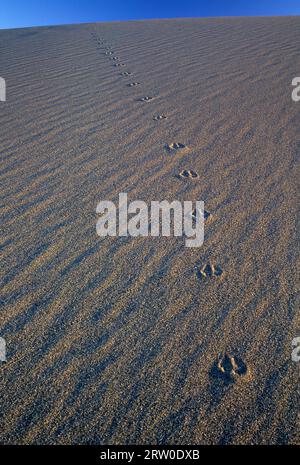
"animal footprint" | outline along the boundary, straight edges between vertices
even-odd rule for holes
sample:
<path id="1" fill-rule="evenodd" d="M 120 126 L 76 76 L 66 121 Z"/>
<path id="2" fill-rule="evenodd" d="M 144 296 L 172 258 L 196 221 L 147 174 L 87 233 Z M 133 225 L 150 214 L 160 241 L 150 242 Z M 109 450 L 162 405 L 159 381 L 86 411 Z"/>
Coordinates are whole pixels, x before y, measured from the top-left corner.
<path id="1" fill-rule="evenodd" d="M 113 51 L 109 51 L 104 53 L 106 54 L 104 55 L 111 55 L 115 53 Z"/>
<path id="2" fill-rule="evenodd" d="M 127 85 L 127 86 L 132 87 L 138 86 L 140 83 L 138 82 L 133 82 L 128 84 Z"/>
<path id="3" fill-rule="evenodd" d="M 244 376 L 248 373 L 248 369 L 246 364 L 240 358 L 229 355 L 226 353 L 224 354 L 219 354 L 216 364 L 219 374 L 227 380 L 234 382 L 240 377 Z"/>
<path id="4" fill-rule="evenodd" d="M 192 170 L 184 170 L 179 173 L 179 177 L 186 178 L 193 178 L 193 179 L 198 177 L 198 173 L 196 171 Z"/>
<path id="5" fill-rule="evenodd" d="M 148 102 L 153 99 L 153 97 L 147 96 L 144 97 L 140 99 L 140 100 L 144 102 Z"/>
<path id="6" fill-rule="evenodd" d="M 201 268 L 197 269 L 198 277 L 202 280 L 203 280 L 214 277 L 218 277 L 222 275 L 223 273 L 223 271 L 220 265 L 215 265 L 207 264 Z"/>
<path id="7" fill-rule="evenodd" d="M 211 215 L 211 213 L 209 211 L 205 210 L 204 211 L 204 220 L 207 220 Z M 195 210 L 194 208 L 191 215 L 194 220 L 196 220 L 197 211 L 196 207 Z"/>
<path id="8" fill-rule="evenodd" d="M 120 60 L 120 57 L 114 56 L 115 57 L 110 57 L 110 60 L 114 60 L 115 61 Z"/>
<path id="9" fill-rule="evenodd" d="M 119 67 L 124 66 L 126 65 L 123 63 L 118 63 L 114 64 L 115 67 Z"/>
<path id="10" fill-rule="evenodd" d="M 188 148 L 185 144 L 176 142 L 175 143 L 167 144 L 166 147 L 169 151 L 173 152 L 187 150 Z"/>
<path id="11" fill-rule="evenodd" d="M 160 120 L 168 118 L 164 115 L 157 115 L 153 117 L 153 120 L 157 121 Z"/>
<path id="12" fill-rule="evenodd" d="M 127 71 L 120 73 L 120 75 L 125 76 L 133 75 L 132 74 L 132 73 L 128 71 Z"/>

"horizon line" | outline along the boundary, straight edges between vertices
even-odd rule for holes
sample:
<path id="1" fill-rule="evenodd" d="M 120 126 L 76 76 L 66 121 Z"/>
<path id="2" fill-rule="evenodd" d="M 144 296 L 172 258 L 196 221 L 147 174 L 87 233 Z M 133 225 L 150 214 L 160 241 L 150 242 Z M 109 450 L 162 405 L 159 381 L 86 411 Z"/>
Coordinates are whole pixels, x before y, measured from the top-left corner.
<path id="1" fill-rule="evenodd" d="M 135 22 L 154 21 L 170 20 L 203 19 L 221 19 L 254 18 L 283 18 L 300 17 L 300 14 L 296 14 L 276 15 L 249 15 L 243 16 L 239 15 L 207 16 L 168 17 L 152 18 L 142 18 L 134 19 L 118 20 L 118 19 L 103 21 L 87 21 L 76 23 L 59 23 L 51 24 L 53 23 L 39 25 L 33 24 L 28 26 L 8 27 L 0 27 L 0 31 L 36 28 L 51 27 L 76 26 L 83 25 L 102 24 Z"/>

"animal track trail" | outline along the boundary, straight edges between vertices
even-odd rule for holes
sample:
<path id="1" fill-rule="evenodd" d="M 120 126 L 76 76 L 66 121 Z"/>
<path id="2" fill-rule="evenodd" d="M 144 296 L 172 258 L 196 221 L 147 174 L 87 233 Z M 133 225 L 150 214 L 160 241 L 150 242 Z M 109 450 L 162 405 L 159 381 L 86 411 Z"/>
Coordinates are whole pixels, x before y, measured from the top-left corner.
<path id="1" fill-rule="evenodd" d="M 196 171 L 192 170 L 182 170 L 178 175 L 179 178 L 189 178 L 194 179 L 199 177 L 198 173 Z"/>
<path id="2" fill-rule="evenodd" d="M 164 120 L 162 119 L 167 119 L 167 116 L 163 115 L 157 115 L 153 117 L 153 120 L 155 121 Z"/>
<path id="3" fill-rule="evenodd" d="M 220 277 L 223 275 L 223 271 L 220 265 L 215 265 L 209 263 L 200 268 L 196 266 L 196 269 L 198 277 L 201 281 L 204 281 L 208 279 L 216 277 Z"/>

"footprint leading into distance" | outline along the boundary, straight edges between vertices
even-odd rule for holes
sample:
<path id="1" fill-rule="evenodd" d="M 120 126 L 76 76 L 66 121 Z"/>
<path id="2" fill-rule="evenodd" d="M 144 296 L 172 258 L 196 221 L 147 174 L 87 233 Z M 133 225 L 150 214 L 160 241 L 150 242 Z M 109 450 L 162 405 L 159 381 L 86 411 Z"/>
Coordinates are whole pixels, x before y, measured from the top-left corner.
<path id="1" fill-rule="evenodd" d="M 143 97 L 139 100 L 143 102 L 148 102 L 154 99 L 152 98 L 154 97 L 146 96 L 144 97 Z"/>
<path id="2" fill-rule="evenodd" d="M 219 277 L 223 275 L 223 271 L 220 265 L 214 265 L 209 263 L 200 268 L 196 267 L 198 277 L 203 281 L 214 277 Z"/>
<path id="3" fill-rule="evenodd" d="M 163 115 L 157 115 L 153 117 L 153 120 L 157 121 L 165 119 L 167 119 L 167 116 L 162 114 Z"/>
<path id="4" fill-rule="evenodd" d="M 211 218 L 211 213 L 207 210 L 204 210 L 204 218 L 205 222 L 210 216 Z M 196 220 L 197 210 L 198 209 L 194 208 L 191 215 L 194 220 Z"/>
<path id="5" fill-rule="evenodd" d="M 186 145 L 182 143 L 178 142 L 173 142 L 175 143 L 167 144 L 165 145 L 166 149 L 170 152 L 179 152 L 188 151 L 189 149 L 190 148 Z"/>
<path id="6" fill-rule="evenodd" d="M 182 170 L 178 175 L 178 177 L 183 178 L 191 178 L 193 179 L 198 178 L 198 173 L 196 171 L 192 170 Z"/>

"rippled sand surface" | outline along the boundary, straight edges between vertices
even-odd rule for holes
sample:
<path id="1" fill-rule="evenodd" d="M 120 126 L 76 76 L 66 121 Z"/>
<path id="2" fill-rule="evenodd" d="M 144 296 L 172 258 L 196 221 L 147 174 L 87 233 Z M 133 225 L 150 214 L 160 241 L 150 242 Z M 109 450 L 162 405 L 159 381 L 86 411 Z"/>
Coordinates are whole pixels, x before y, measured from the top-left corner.
<path id="1" fill-rule="evenodd" d="M 1 211 L 1 293 L 0 334 L 7 342 L 7 363 L 0 364 L 1 443 L 36 444 L 267 444 L 300 443 L 299 392 L 299 365 L 291 361 L 291 340 L 300 334 L 299 303 L 299 224 L 296 220 L 299 203 L 300 104 L 291 101 L 291 80 L 300 73 L 300 17 L 280 18 L 193 19 L 91 24 L 0 31 L 0 73 L 7 82 L 7 103 L 0 102 Z M 103 199 L 117 201 L 119 192 L 127 192 L 130 200 L 203 200 L 210 214 L 205 223 L 205 244 L 200 248 L 186 248 L 184 238 L 100 238 L 96 234 L 96 204 Z M 193 179 L 177 176 L 182 170 L 193 170 L 199 175 Z M 186 150 L 166 150 L 167 145 L 182 143 Z"/>

